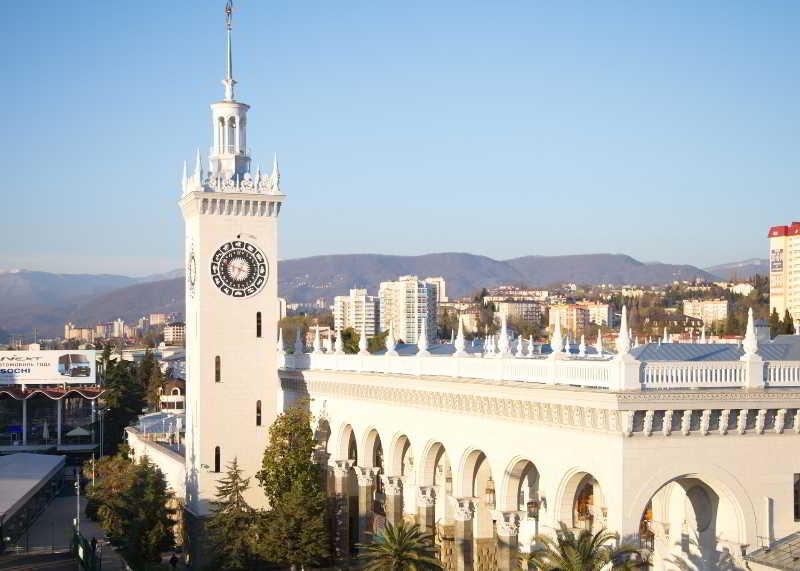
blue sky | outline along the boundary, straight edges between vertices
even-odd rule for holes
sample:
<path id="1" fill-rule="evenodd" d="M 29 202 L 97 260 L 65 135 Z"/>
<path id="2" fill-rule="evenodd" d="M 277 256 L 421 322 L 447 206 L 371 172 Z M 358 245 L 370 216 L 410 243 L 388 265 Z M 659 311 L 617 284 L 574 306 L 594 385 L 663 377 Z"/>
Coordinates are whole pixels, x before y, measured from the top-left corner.
<path id="1" fill-rule="evenodd" d="M 704 265 L 765 256 L 767 227 L 800 218 L 800 34 L 800 2 L 720 2 L 344 1 L 237 0 L 234 21 L 234 62 L 238 99 L 250 104 L 248 144 L 265 167 L 277 150 L 288 200 L 282 213 L 279 250 L 282 258 L 352 252 L 415 254 L 439 251 L 465 251 L 503 259 L 522 255 L 621 252 L 641 259 Z M 183 227 L 177 204 L 182 161 L 210 144 L 209 103 L 221 98 L 224 57 L 223 1 L 47 1 L 4 3 L 0 29 L 4 136 L 0 138 L 0 163 L 4 174 L 1 267 L 139 275 L 181 267 Z"/>

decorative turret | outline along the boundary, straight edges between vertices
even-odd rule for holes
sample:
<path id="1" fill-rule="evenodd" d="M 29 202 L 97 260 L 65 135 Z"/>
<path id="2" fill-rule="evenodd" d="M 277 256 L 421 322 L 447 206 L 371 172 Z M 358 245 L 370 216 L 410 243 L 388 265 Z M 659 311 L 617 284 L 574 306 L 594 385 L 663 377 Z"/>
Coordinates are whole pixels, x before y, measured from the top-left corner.
<path id="1" fill-rule="evenodd" d="M 398 352 L 396 350 L 396 341 L 394 337 L 392 324 L 390 324 L 387 336 L 385 341 L 386 347 L 386 355 L 391 356 L 398 356 Z"/>
<path id="2" fill-rule="evenodd" d="M 359 345 L 359 352 L 358 354 L 362 356 L 370 354 L 368 350 L 368 344 L 366 332 L 366 326 L 365 321 L 362 321 L 361 334 L 360 332 L 358 347 Z"/>
<path id="3" fill-rule="evenodd" d="M 617 356 L 620 356 L 628 354 L 631 348 L 631 343 L 627 321 L 627 310 L 626 306 L 623 306 L 622 311 L 620 327 L 620 331 L 616 341 Z"/>
<path id="4" fill-rule="evenodd" d="M 553 331 L 550 342 L 551 347 L 552 355 L 557 355 L 562 352 L 563 344 L 563 340 L 561 330 L 560 312 L 556 311 L 555 314 L 555 319 L 553 325 Z"/>
<path id="5" fill-rule="evenodd" d="M 455 349 L 454 356 L 461 357 L 466 355 L 465 348 L 465 342 L 463 328 L 463 317 L 459 312 L 458 325 L 458 332 L 454 342 L 454 347 Z"/>
<path id="6" fill-rule="evenodd" d="M 336 330 L 336 338 L 335 342 L 334 349 L 335 354 L 344 354 L 344 349 L 341 329 Z"/>
<path id="7" fill-rule="evenodd" d="M 510 345 L 508 336 L 507 325 L 507 318 L 505 314 L 501 314 L 501 326 L 499 334 L 497 347 L 499 355 L 504 357 L 510 355 Z"/>
<path id="8" fill-rule="evenodd" d="M 757 340 L 754 327 L 753 314 L 752 308 L 748 308 L 748 318 L 745 336 L 742 345 L 744 352 L 743 359 L 750 358 L 758 356 L 758 349 Z"/>
<path id="9" fill-rule="evenodd" d="M 318 324 L 315 327 L 315 334 L 312 348 L 314 354 L 318 354 L 322 352 L 321 347 L 320 332 Z"/>
<path id="10" fill-rule="evenodd" d="M 277 343 L 277 350 L 279 354 L 283 354 L 286 352 L 285 351 L 282 328 L 279 328 L 279 331 Z"/>
<path id="11" fill-rule="evenodd" d="M 302 328 L 297 328 L 296 333 L 294 346 L 294 350 L 295 354 L 303 354 L 305 349 L 304 345 L 303 334 Z"/>
<path id="12" fill-rule="evenodd" d="M 602 331 L 601 327 L 598 327 L 597 337 L 595 345 L 596 353 L 597 351 L 598 356 L 602 357 L 603 355 Z"/>
<path id="13" fill-rule="evenodd" d="M 431 354 L 428 350 L 427 329 L 427 324 L 424 320 L 420 329 L 417 344 L 418 349 L 417 356 L 427 356 Z"/>

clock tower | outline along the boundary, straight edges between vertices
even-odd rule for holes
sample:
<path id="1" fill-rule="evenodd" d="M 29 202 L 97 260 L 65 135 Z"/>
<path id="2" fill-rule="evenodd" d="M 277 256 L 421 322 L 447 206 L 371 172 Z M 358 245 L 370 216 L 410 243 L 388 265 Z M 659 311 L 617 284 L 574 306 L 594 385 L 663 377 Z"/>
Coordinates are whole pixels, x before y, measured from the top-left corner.
<path id="1" fill-rule="evenodd" d="M 235 99 L 231 46 L 231 1 L 225 8 L 227 45 L 223 100 L 210 104 L 213 138 L 206 171 L 198 151 L 193 174 L 189 176 L 184 167 L 180 205 L 185 224 L 186 280 L 186 506 L 189 530 L 210 513 L 210 502 L 215 496 L 217 483 L 229 463 L 236 457 L 245 477 L 253 477 L 260 466 L 270 424 L 279 411 L 275 333 L 277 329 L 277 221 L 283 200 L 277 159 L 269 176 L 253 170 L 246 137 L 248 105 Z M 264 506 L 264 493 L 253 484 L 246 499 L 254 507 Z"/>

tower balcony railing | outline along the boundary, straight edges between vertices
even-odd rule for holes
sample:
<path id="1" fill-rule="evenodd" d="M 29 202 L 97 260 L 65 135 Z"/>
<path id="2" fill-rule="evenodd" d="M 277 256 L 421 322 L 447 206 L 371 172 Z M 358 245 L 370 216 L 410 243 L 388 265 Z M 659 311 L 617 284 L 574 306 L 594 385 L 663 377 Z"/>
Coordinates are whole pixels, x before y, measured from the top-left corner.
<path id="1" fill-rule="evenodd" d="M 800 387 L 800 361 L 759 361 L 755 367 L 745 361 L 638 361 L 629 355 L 623 359 L 610 355 L 562 355 L 489 356 L 477 354 L 460 357 L 449 355 L 361 355 L 319 351 L 315 353 L 279 354 L 279 367 L 288 370 L 313 370 L 472 379 L 499 381 L 514 381 L 610 390 L 666 390 Z"/>
<path id="2" fill-rule="evenodd" d="M 209 156 L 218 156 L 223 154 L 245 156 L 251 156 L 251 148 L 234 145 L 220 145 L 210 147 L 209 152 Z"/>

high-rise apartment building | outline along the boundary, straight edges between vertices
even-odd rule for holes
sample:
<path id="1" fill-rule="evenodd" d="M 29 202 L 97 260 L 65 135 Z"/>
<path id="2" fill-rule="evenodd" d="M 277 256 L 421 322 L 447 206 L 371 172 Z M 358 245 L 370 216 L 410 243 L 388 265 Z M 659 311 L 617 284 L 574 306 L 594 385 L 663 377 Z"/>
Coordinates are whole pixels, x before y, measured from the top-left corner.
<path id="1" fill-rule="evenodd" d="M 186 328 L 184 322 L 173 322 L 168 324 L 164 328 L 164 342 L 168 345 L 178 346 L 185 344 L 185 336 Z"/>
<path id="2" fill-rule="evenodd" d="M 509 321 L 527 324 L 536 324 L 541 323 L 545 313 L 545 303 L 534 301 L 511 301 L 502 301 L 494 302 L 495 311 L 498 318 L 503 316 Z"/>
<path id="3" fill-rule="evenodd" d="M 614 322 L 613 315 L 614 315 L 612 306 L 606 303 L 596 302 L 587 302 L 580 302 L 576 305 L 586 308 L 589 313 L 589 322 L 602 326 L 607 327 L 613 326 Z"/>
<path id="4" fill-rule="evenodd" d="M 433 286 L 436 288 L 435 294 L 436 296 L 437 304 L 448 302 L 448 298 L 446 292 L 446 281 L 444 277 L 438 276 L 440 277 L 428 277 L 423 280 L 424 282 Z"/>
<path id="5" fill-rule="evenodd" d="M 787 308 L 794 320 L 800 318 L 800 222 L 792 222 L 791 225 L 775 226 L 769 229 L 769 261 L 770 311 L 775 310 L 782 319 Z"/>
<path id="6" fill-rule="evenodd" d="M 589 310 L 581 305 L 573 304 L 554 304 L 549 307 L 549 321 L 551 325 L 555 322 L 555 312 L 559 312 L 561 325 L 567 332 L 574 336 L 581 334 L 589 327 L 590 321 L 590 317 Z"/>
<path id="7" fill-rule="evenodd" d="M 368 336 L 372 336 L 380 332 L 380 306 L 378 297 L 367 295 L 367 289 L 351 289 L 349 296 L 335 296 L 334 301 L 334 329 L 339 331 L 350 327 L 360 334 L 363 328 Z"/>
<path id="8" fill-rule="evenodd" d="M 683 301 L 683 315 L 702 320 L 704 325 L 710 325 L 717 321 L 723 321 L 727 318 L 730 307 L 730 302 L 726 299 L 688 299 Z"/>
<path id="9" fill-rule="evenodd" d="M 426 326 L 426 334 L 429 341 L 436 339 L 439 289 L 437 281 L 419 280 L 417 276 L 401 276 L 398 280 L 381 282 L 379 290 L 380 314 L 380 326 L 382 331 L 392 327 L 394 337 L 407 343 L 416 343 L 418 339 L 421 328 Z"/>

